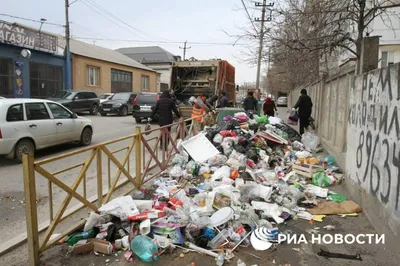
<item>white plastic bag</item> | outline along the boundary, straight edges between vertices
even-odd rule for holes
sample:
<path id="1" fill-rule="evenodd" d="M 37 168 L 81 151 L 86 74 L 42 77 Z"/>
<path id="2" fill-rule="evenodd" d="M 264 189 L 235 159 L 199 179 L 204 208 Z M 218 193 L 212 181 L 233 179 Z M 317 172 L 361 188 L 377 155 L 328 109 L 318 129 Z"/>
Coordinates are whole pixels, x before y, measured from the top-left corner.
<path id="1" fill-rule="evenodd" d="M 209 159 L 207 163 L 208 163 L 209 166 L 213 166 L 222 165 L 228 160 L 226 156 L 221 154 L 219 154 Z"/>
<path id="2" fill-rule="evenodd" d="M 110 214 L 114 216 L 118 217 L 122 220 L 120 221 L 124 221 L 128 220 L 128 217 L 139 214 L 139 211 L 136 206 L 131 196 L 125 196 L 117 198 L 116 198 L 107 203 L 98 209 L 101 214 Z"/>
<path id="3" fill-rule="evenodd" d="M 303 144 L 307 149 L 316 150 L 318 146 L 320 143 L 319 137 L 315 135 L 310 132 L 307 132 L 303 134 L 301 141 Z"/>
<path id="4" fill-rule="evenodd" d="M 223 166 L 216 171 L 215 171 L 211 178 L 212 183 L 213 182 L 219 180 L 223 180 L 225 178 L 230 178 L 231 169 L 227 166 Z"/>
<path id="5" fill-rule="evenodd" d="M 171 177 L 176 178 L 177 178 L 181 177 L 185 175 L 185 173 L 180 166 L 177 165 L 175 166 L 171 169 L 170 173 L 169 173 Z"/>
<path id="6" fill-rule="evenodd" d="M 223 138 L 221 134 L 216 134 L 213 139 L 213 142 L 217 143 L 221 143 L 223 140 Z"/>

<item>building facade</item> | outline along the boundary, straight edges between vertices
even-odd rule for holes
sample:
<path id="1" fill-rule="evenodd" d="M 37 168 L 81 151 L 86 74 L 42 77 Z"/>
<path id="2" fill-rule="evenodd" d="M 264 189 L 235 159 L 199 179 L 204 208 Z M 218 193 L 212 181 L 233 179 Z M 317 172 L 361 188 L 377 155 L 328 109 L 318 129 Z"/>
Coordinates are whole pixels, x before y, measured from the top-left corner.
<path id="1" fill-rule="evenodd" d="M 132 59 L 157 71 L 160 75 L 157 91 L 162 91 L 170 89 L 171 78 L 172 70 L 172 63 L 177 61 L 181 61 L 180 56 L 176 56 L 160 47 L 156 46 L 149 47 L 132 47 L 122 48 L 115 50 Z"/>
<path id="2" fill-rule="evenodd" d="M 118 92 L 128 92 L 132 91 L 139 92 L 157 92 L 157 72 L 150 68 L 135 61 L 130 58 L 112 50 L 83 42 L 75 40 L 71 40 L 70 45 L 72 65 L 72 86 L 73 90 L 90 90 L 99 94 L 109 92 L 115 93 Z"/>
<path id="3" fill-rule="evenodd" d="M 40 32 L 35 29 L 18 24 L 0 21 L 0 96 L 11 98 L 17 97 L 22 98 L 46 98 L 65 88 L 65 60 L 62 52 L 57 45 L 58 41 L 57 36 L 44 32 Z M 29 56 L 23 56 L 23 52 L 29 51 Z"/>

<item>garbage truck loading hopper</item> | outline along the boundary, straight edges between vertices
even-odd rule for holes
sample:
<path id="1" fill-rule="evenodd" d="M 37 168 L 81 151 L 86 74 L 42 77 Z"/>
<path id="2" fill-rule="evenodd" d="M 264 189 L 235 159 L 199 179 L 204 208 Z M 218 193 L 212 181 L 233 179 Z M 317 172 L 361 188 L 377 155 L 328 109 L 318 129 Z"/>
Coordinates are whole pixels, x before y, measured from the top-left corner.
<path id="1" fill-rule="evenodd" d="M 196 97 L 204 93 L 210 97 L 214 95 L 218 95 L 220 92 L 225 91 L 230 102 L 234 101 L 236 96 L 235 85 L 235 68 L 225 60 L 207 60 L 205 61 L 185 61 L 173 63 L 171 78 L 171 88 L 178 100 L 185 102 L 192 96 Z"/>

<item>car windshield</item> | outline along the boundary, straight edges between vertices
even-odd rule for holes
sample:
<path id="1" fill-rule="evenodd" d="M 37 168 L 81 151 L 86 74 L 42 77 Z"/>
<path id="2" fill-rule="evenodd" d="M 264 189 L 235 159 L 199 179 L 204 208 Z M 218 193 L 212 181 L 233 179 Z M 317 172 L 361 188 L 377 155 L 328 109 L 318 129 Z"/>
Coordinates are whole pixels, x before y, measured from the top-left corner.
<path id="1" fill-rule="evenodd" d="M 125 100 L 127 101 L 129 99 L 130 95 L 129 93 L 117 93 L 110 99 L 115 100 Z"/>
<path id="2" fill-rule="evenodd" d="M 97 98 L 102 99 L 106 99 L 111 95 L 107 94 L 102 94 Z"/>

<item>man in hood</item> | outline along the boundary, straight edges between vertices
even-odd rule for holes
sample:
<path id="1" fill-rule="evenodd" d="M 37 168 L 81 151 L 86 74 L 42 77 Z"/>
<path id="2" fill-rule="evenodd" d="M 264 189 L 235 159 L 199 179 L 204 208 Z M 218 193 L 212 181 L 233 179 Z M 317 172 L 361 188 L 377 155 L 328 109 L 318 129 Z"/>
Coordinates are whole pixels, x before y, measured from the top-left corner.
<path id="1" fill-rule="evenodd" d="M 172 112 L 174 112 L 177 117 L 180 118 L 181 116 L 174 102 L 171 98 L 169 91 L 164 91 L 161 95 L 154 108 L 150 117 L 152 119 L 149 121 L 153 120 L 155 115 L 158 114 L 158 119 L 159 125 L 160 127 L 172 124 L 173 122 L 173 116 Z M 170 131 L 172 127 L 167 127 L 168 131 Z M 161 146 L 162 144 L 162 139 L 161 141 Z"/>
<path id="2" fill-rule="evenodd" d="M 298 113 L 300 122 L 299 125 L 299 129 L 300 135 L 304 134 L 305 129 L 307 129 L 309 125 L 309 121 L 311 116 L 313 104 L 311 99 L 307 94 L 307 90 L 302 88 L 301 93 L 301 94 L 296 104 L 293 106 L 292 111 L 295 111 L 298 107 Z"/>

